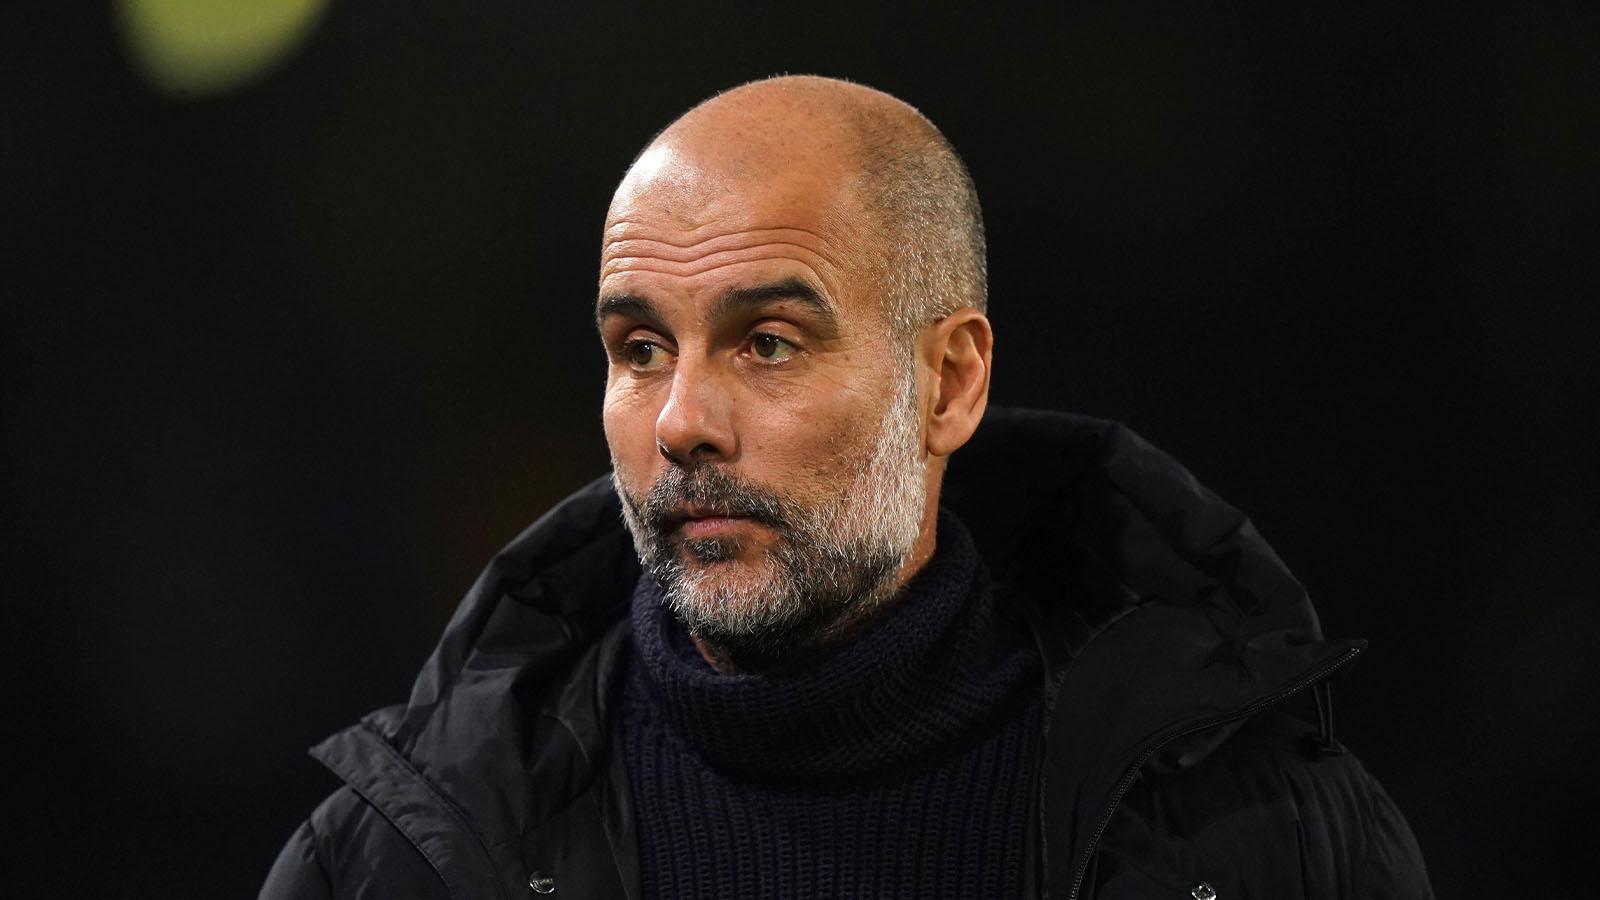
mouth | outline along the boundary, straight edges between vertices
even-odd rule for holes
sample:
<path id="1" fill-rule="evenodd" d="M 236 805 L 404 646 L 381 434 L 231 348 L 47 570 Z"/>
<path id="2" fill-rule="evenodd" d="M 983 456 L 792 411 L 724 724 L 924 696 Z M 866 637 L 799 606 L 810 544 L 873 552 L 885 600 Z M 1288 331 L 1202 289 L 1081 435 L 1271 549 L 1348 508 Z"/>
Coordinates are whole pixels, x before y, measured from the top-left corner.
<path id="1" fill-rule="evenodd" d="M 675 530 L 690 540 L 700 540 L 724 537 L 758 522 L 754 517 L 736 514 L 729 510 L 690 505 L 676 507 L 666 518 L 667 530 Z"/>

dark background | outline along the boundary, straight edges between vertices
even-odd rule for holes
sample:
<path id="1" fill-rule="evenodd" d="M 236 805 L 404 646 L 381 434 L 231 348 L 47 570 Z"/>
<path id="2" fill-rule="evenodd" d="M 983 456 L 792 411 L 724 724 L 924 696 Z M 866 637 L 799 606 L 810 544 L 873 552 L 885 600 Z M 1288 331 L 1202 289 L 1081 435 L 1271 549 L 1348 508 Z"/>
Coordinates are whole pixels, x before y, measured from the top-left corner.
<path id="1" fill-rule="evenodd" d="M 634 152 L 670 118 L 716 89 L 782 70 L 848 76 L 905 97 L 939 123 L 969 162 L 987 209 L 997 350 L 993 399 L 1120 418 L 1175 455 L 1254 519 L 1318 599 L 1328 633 L 1370 637 L 1373 649 L 1339 684 L 1341 734 L 1409 813 L 1441 896 L 1591 896 L 1597 739 L 1600 357 L 1595 283 L 1597 23 L 1585 6 L 1361 12 L 1338 5 L 1127 4 L 1032 11 L 557 5 L 503 2 L 334 4 L 306 43 L 271 73 L 221 97 L 168 97 L 149 90 L 131 66 L 110 11 L 91 4 L 9 5 L 0 15 L 4 246 L 0 324 L 0 583 L 4 589 L 6 747 L 8 895 L 199 897 L 253 894 L 284 838 L 335 783 L 302 749 L 375 706 L 400 701 L 454 603 L 496 549 L 548 505 L 607 466 L 598 413 L 605 368 L 590 319 L 600 226 L 610 192 Z"/>

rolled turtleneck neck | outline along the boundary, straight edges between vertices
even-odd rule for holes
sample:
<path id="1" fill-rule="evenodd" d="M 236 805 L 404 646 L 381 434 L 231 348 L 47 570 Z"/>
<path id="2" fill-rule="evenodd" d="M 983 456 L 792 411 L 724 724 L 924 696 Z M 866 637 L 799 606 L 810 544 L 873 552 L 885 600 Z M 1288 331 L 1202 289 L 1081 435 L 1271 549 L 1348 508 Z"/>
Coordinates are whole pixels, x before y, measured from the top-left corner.
<path id="1" fill-rule="evenodd" d="M 936 553 L 908 584 L 889 613 L 810 666 L 777 674 L 721 674 L 707 664 L 664 603 L 660 586 L 647 574 L 640 579 L 632 605 L 636 672 L 654 708 L 673 732 L 710 764 L 730 773 L 775 780 L 861 778 L 919 761 L 974 734 L 982 726 L 1008 714 L 1034 663 L 1021 630 L 994 617 L 988 574 L 965 528 L 951 513 L 940 510 Z"/>

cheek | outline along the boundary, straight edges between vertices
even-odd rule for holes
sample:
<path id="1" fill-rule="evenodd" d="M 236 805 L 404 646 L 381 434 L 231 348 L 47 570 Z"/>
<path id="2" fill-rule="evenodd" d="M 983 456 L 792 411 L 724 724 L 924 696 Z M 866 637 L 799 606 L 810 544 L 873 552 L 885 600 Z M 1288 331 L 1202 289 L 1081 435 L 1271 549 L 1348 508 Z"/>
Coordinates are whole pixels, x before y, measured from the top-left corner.
<path id="1" fill-rule="evenodd" d="M 871 438 L 881 425 L 882 412 L 876 399 L 844 390 L 808 394 L 805 403 L 746 410 L 743 415 L 745 425 L 743 443 L 753 459 L 761 459 L 763 468 L 792 483 L 794 487 L 829 496 L 862 465 Z"/>
<path id="2" fill-rule="evenodd" d="M 602 408 L 603 430 L 619 476 L 630 486 L 640 483 L 641 476 L 647 476 L 653 460 L 658 456 L 655 447 L 655 422 L 659 412 L 659 405 L 651 403 L 650 398 L 637 391 L 608 389 Z"/>

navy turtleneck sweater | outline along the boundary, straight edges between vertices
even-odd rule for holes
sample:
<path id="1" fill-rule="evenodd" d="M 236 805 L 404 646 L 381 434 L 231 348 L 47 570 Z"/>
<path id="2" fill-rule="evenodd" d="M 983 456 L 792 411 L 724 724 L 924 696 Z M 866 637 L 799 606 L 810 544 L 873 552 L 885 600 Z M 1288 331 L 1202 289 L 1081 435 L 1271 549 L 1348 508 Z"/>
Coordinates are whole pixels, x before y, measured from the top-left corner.
<path id="1" fill-rule="evenodd" d="M 634 650 L 625 686 L 624 735 L 638 826 L 643 890 L 645 898 L 983 898 L 1020 896 L 1030 794 L 1034 790 L 1041 722 L 1036 655 L 1023 627 L 995 615 L 987 572 L 961 522 L 941 511 L 936 554 L 910 584 L 890 615 L 812 668 L 783 676 L 721 675 L 706 664 L 661 600 L 660 588 L 649 575 L 642 576 L 633 601 Z"/>

